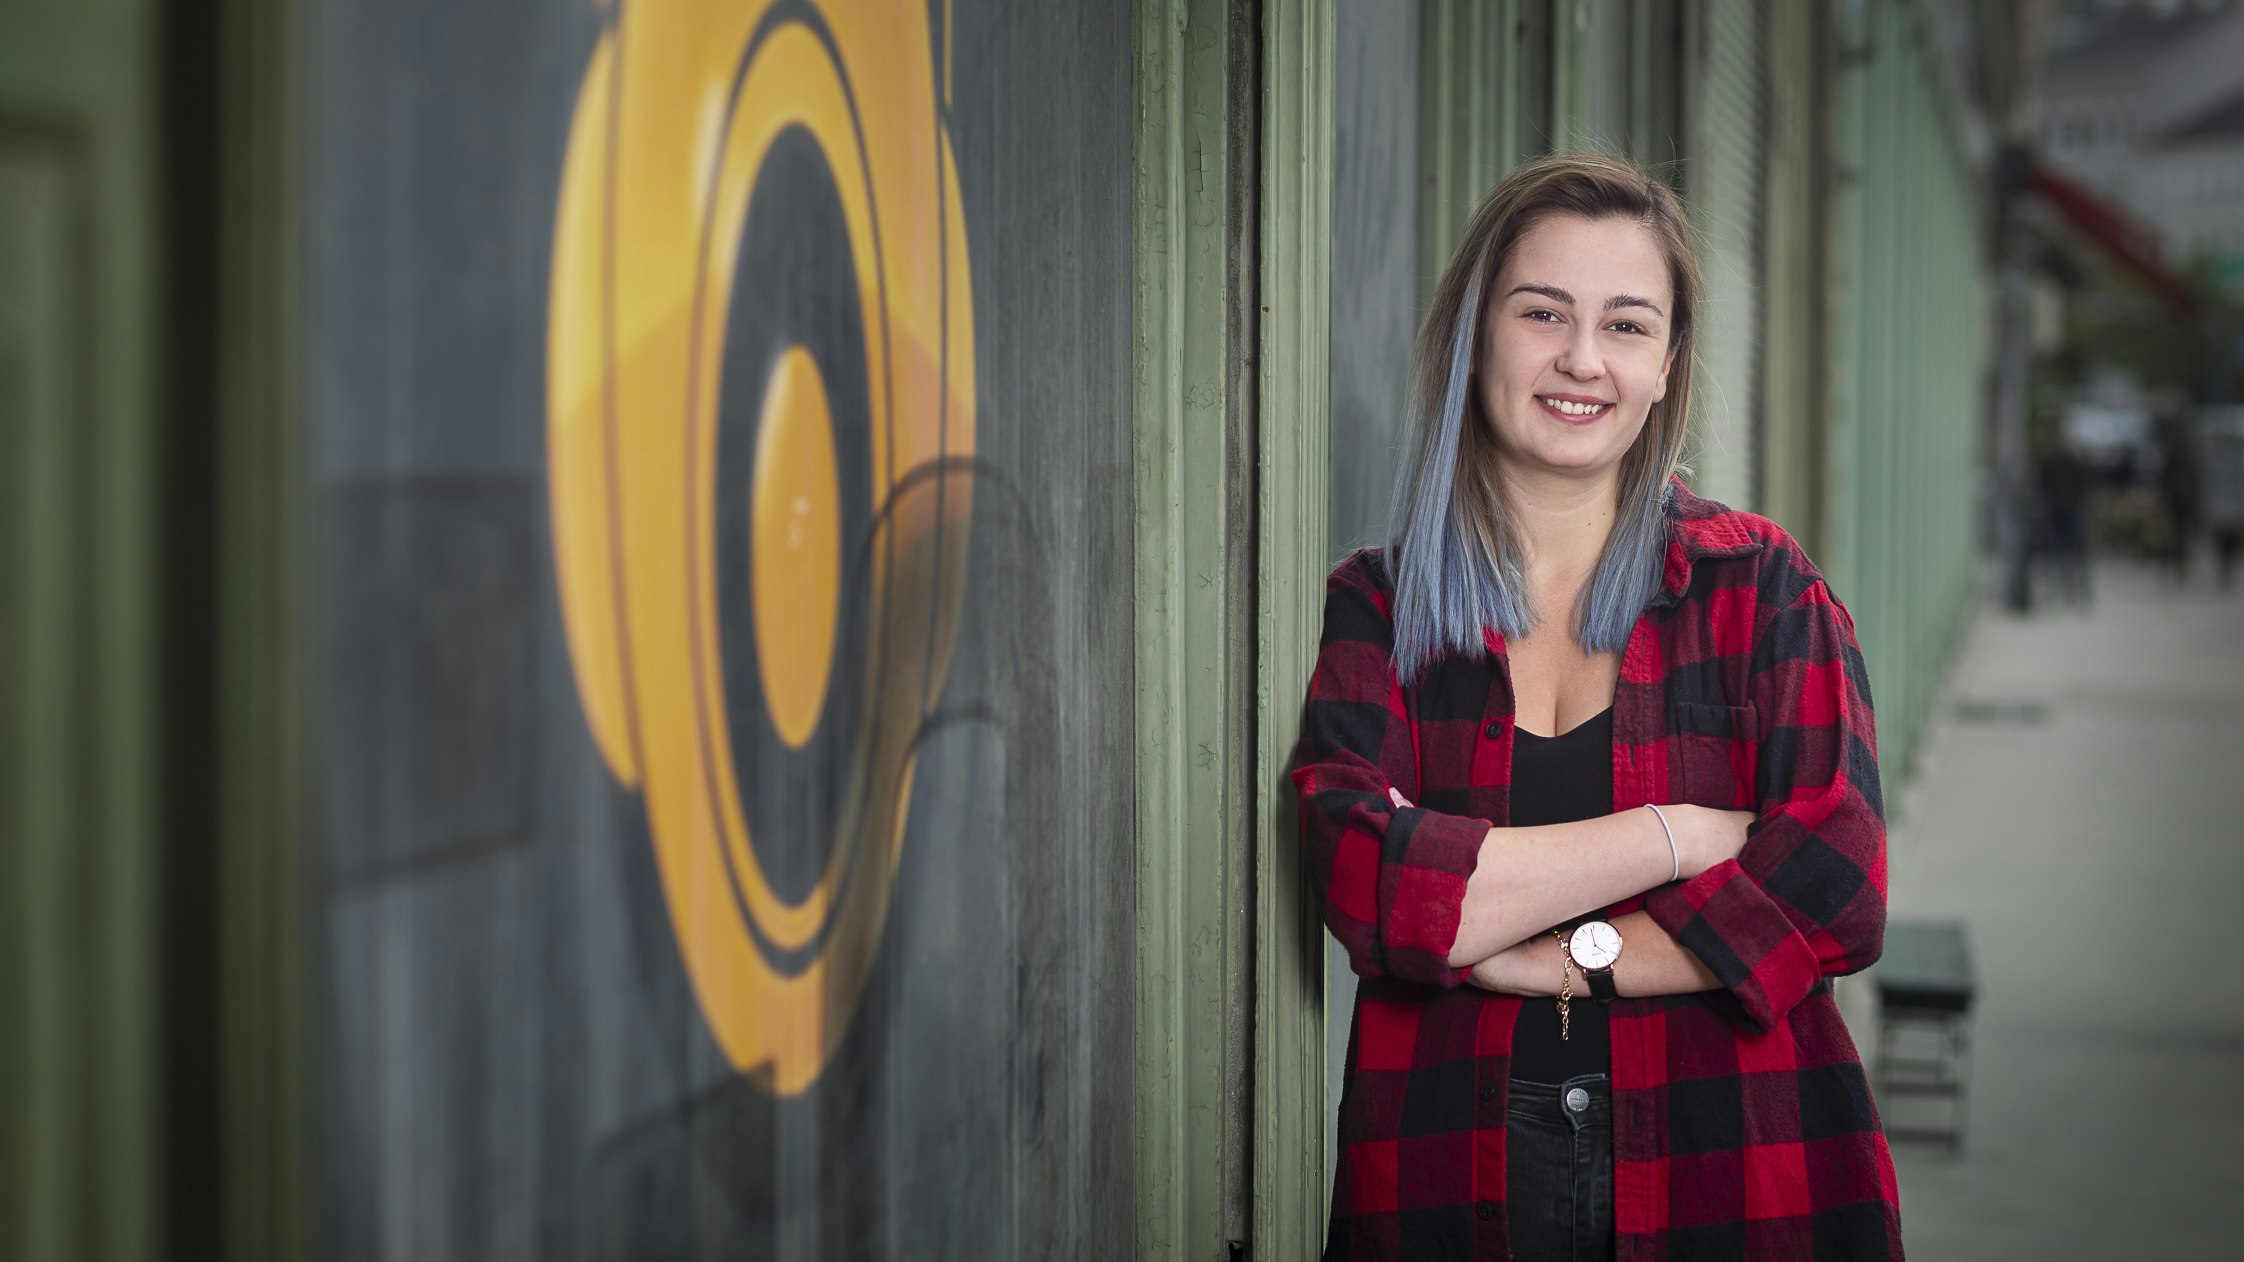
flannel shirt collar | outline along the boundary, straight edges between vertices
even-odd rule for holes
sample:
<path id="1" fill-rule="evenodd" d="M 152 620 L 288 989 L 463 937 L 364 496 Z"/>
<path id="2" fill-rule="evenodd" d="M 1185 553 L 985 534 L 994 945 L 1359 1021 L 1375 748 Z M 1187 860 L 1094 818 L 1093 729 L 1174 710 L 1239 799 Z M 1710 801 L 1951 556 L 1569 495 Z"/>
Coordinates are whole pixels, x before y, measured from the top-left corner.
<path id="1" fill-rule="evenodd" d="M 1669 544 L 1662 589 L 1652 602 L 1653 609 L 1674 605 L 1690 587 L 1693 564 L 1703 559 L 1724 559 L 1750 555 L 1763 549 L 1765 542 L 1747 528 L 1748 516 L 1693 494 L 1678 477 L 1671 475 L 1666 499 L 1669 524 Z"/>

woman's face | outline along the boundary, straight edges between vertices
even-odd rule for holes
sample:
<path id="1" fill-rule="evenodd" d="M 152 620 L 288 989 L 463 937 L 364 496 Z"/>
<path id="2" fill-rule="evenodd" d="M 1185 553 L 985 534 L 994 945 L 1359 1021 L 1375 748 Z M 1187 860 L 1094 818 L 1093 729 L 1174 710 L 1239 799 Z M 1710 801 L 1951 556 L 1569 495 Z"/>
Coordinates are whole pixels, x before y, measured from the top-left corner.
<path id="1" fill-rule="evenodd" d="M 1557 475 L 1571 479 L 1615 477 L 1624 456 L 1645 426 L 1650 407 L 1664 397 L 1673 354 L 1669 344 L 1673 300 L 1668 268 L 1653 233 L 1629 219 L 1553 215 L 1540 220 L 1519 239 L 1498 276 L 1484 316 L 1477 373 L 1477 395 L 1507 476 Z"/>

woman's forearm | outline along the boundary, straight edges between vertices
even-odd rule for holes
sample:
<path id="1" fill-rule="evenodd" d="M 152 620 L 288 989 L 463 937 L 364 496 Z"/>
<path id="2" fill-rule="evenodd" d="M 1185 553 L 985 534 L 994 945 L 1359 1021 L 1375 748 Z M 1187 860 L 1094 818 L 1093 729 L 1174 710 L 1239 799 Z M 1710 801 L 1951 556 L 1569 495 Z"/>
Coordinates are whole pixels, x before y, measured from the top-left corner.
<path id="1" fill-rule="evenodd" d="M 1454 967 L 1467 967 L 1544 928 L 1664 884 L 1677 870 L 1661 821 L 1652 811 L 1639 808 L 1601 817 L 1557 825 L 1490 829 L 1463 898 L 1459 927 L 1448 962 Z M 1666 807 L 1670 822 L 1680 830 L 1689 827 L 1688 807 Z M 1682 875 L 1688 876 L 1708 865 L 1694 866 L 1685 852 Z"/>
<path id="2" fill-rule="evenodd" d="M 1720 982 L 1699 958 L 1681 945 L 1643 911 L 1616 918 L 1613 923 L 1623 938 L 1622 954 L 1614 969 L 1615 988 L 1618 995 L 1632 998 L 1691 993 L 1720 989 Z M 1525 996 L 1551 996 L 1559 994 L 1564 960 L 1558 943 L 1548 932 L 1540 932 L 1473 965 L 1471 983 L 1494 992 Z M 1573 990 L 1578 999 L 1587 994 L 1585 979 L 1575 972 Z"/>

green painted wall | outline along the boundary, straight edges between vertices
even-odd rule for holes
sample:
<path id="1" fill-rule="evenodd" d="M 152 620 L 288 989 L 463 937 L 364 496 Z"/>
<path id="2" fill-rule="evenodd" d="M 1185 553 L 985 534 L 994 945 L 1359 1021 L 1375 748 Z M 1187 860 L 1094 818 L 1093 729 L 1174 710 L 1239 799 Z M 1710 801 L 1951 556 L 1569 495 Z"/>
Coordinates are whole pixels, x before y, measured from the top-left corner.
<path id="1" fill-rule="evenodd" d="M 1962 125 L 1924 7 L 1904 0 L 1866 5 L 1860 26 L 1833 25 L 1841 69 L 1833 112 L 1828 416 L 1829 542 L 1818 559 L 1857 620 L 1880 717 L 1881 760 L 1893 785 L 1904 779 L 1963 626 L 1976 604 L 1977 530 L 1991 281 L 1985 250 L 1981 177 L 1963 150 Z"/>

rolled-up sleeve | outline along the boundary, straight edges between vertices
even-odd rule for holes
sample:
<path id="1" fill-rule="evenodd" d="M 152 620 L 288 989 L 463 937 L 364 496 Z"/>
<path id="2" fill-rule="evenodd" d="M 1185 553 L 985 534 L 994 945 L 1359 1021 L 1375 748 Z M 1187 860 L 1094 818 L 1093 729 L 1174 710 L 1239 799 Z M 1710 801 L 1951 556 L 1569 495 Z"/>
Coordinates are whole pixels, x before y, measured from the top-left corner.
<path id="1" fill-rule="evenodd" d="M 1881 953 L 1887 901 L 1886 838 L 1868 677 L 1851 618 L 1818 578 L 1760 629 L 1754 646 L 1750 682 L 1760 722 L 1757 768 L 1757 814 L 1740 857 L 1650 894 L 1645 905 L 1655 921 L 1702 960 L 1737 1001 L 1737 1016 L 1752 1029 L 1767 1030 L 1824 977 L 1866 969 Z"/>
<path id="2" fill-rule="evenodd" d="M 1470 973 L 1447 962 L 1458 928 L 1463 897 L 1490 823 L 1416 808 L 1395 809 L 1388 795 L 1392 787 L 1415 799 L 1419 792 L 1417 762 L 1406 703 L 1392 663 L 1392 626 L 1386 594 L 1367 568 L 1379 564 L 1376 554 L 1359 553 L 1336 569 L 1328 581 L 1324 628 L 1290 773 L 1298 795 L 1305 861 L 1326 922 L 1361 977 L 1389 976 L 1444 987 L 1455 986 Z"/>

